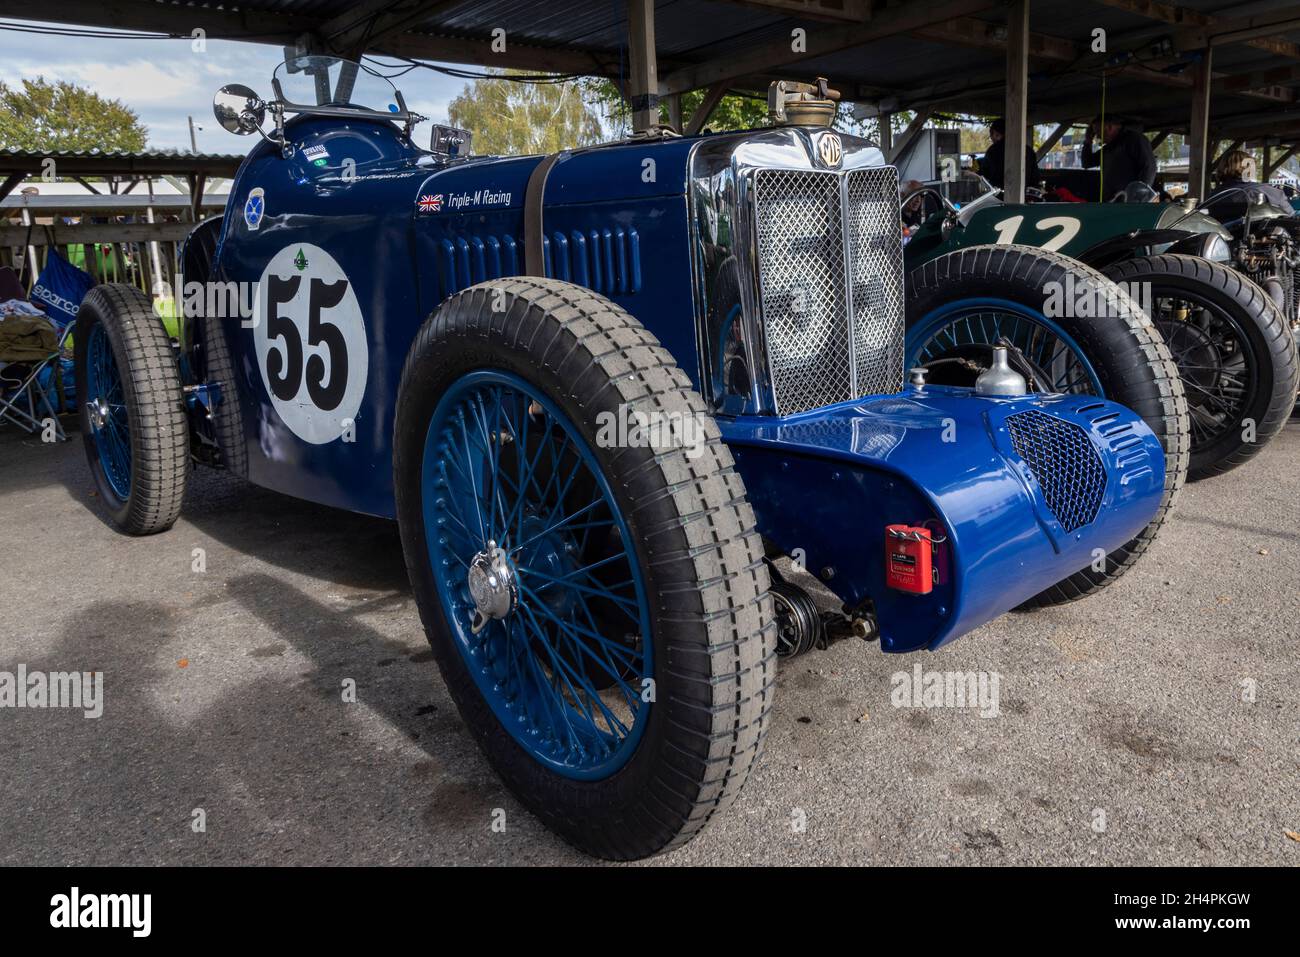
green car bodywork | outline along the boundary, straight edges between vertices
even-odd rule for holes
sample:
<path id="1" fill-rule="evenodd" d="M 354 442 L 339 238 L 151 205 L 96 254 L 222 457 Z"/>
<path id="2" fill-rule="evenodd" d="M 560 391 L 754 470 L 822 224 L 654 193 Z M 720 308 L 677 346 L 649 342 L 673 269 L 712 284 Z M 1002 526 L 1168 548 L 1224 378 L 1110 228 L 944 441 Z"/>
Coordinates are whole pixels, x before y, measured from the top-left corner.
<path id="1" fill-rule="evenodd" d="M 933 258 L 964 247 L 994 244 L 1022 244 L 1060 253 L 1098 267 L 1128 256 L 1174 251 L 1188 252 L 1219 261 L 1228 260 L 1230 232 L 1211 216 L 1173 204 L 1139 203 L 1044 203 L 1004 204 L 991 195 L 973 201 L 957 212 L 937 211 L 913 232 L 905 248 L 905 266 L 909 270 Z"/>

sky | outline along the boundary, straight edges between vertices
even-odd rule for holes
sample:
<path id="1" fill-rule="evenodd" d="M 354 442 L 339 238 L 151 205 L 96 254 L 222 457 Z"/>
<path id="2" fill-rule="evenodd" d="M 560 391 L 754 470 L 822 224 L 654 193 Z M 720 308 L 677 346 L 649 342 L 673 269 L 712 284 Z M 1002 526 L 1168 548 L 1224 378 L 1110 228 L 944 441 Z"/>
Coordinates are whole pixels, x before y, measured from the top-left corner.
<path id="1" fill-rule="evenodd" d="M 144 39 L 64 37 L 17 32 L 0 28 L 0 63 L 4 64 L 3 78 L 10 86 L 41 75 L 50 80 L 66 80 L 88 87 L 103 96 L 118 99 L 136 112 L 148 129 L 148 149 L 190 149 L 187 116 L 194 117 L 198 149 L 203 153 L 246 153 L 248 142 L 219 128 L 212 115 L 212 95 L 225 83 L 242 83 L 265 97 L 271 96 L 270 77 L 283 58 L 282 46 L 208 39 L 205 51 L 195 52 L 189 39 Z M 395 80 L 409 107 L 439 123 L 447 122 L 447 105 L 461 90 L 467 81 L 447 77 L 429 70 L 417 69 Z"/>

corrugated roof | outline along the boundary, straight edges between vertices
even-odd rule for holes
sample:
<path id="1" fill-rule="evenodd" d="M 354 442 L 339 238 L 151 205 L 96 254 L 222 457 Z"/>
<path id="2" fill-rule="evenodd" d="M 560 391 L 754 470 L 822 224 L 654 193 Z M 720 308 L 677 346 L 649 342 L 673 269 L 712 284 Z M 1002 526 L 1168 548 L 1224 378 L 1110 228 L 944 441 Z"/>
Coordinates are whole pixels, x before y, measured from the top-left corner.
<path id="1" fill-rule="evenodd" d="M 833 38 L 849 27 L 752 1 L 655 0 L 660 81 L 685 67 L 733 60 L 764 44 L 782 43 L 797 26 L 808 29 L 810 56 L 792 63 L 770 62 L 742 79 L 757 88 L 773 77 L 808 78 L 823 73 L 852 100 L 886 99 L 902 108 L 930 103 L 946 109 L 991 112 L 1000 110 L 1006 7 L 993 1 L 962 16 L 946 14 L 952 1 L 891 3 L 875 0 L 872 22 L 885 20 L 901 11 L 935 11 L 935 22 L 928 26 L 818 56 L 814 36 Z M 1034 119 L 1073 118 L 1100 108 L 1106 56 L 1089 51 L 1094 29 L 1106 30 L 1109 51 L 1136 51 L 1137 60 L 1106 66 L 1105 96 L 1108 108 L 1132 114 L 1152 127 L 1186 126 L 1191 101 L 1188 58 L 1155 58 L 1149 47 L 1210 15 L 1223 21 L 1248 16 L 1267 20 L 1300 15 L 1296 3 L 1232 0 L 1031 0 L 1030 26 L 1036 37 L 1031 58 L 1030 107 Z M 372 45 L 374 50 L 461 63 L 618 75 L 627 71 L 625 0 L 551 0 L 523 3 L 506 0 L 447 0 Z M 110 5 L 88 0 L 66 0 L 54 7 L 31 8 L 31 19 L 185 34 L 202 25 L 210 36 L 286 44 L 305 32 L 320 31 L 338 40 L 357 23 L 346 15 L 358 9 L 354 0 L 243 0 L 236 5 L 214 0 L 117 0 Z M 1300 134 L 1300 30 L 1289 24 L 1246 42 L 1235 41 L 1214 50 L 1214 72 L 1223 77 L 1212 103 L 1212 126 Z M 488 45 L 495 29 L 506 30 L 507 52 L 492 54 Z M 1230 86 L 1243 76 L 1259 86 L 1247 91 Z M 322 27 L 337 16 L 337 25 L 327 31 Z"/>
<path id="2" fill-rule="evenodd" d="M 123 151 L 104 151 L 97 149 L 74 151 L 65 150 L 53 151 L 37 151 L 17 150 L 0 148 L 0 162 L 9 159 L 30 159 L 41 160 L 46 158 L 65 159 L 151 160 L 178 161 L 182 163 L 190 161 L 211 162 L 233 162 L 237 164 L 243 160 L 244 154 L 194 153 L 177 149 L 149 150 L 135 152 Z"/>

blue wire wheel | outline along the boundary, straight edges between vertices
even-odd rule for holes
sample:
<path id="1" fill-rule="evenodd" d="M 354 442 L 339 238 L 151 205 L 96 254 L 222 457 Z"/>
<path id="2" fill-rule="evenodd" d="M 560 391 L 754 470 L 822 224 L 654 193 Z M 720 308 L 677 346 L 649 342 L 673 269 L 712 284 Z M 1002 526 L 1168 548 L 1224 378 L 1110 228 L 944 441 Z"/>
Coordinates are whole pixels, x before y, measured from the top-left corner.
<path id="1" fill-rule="evenodd" d="M 987 367 L 993 346 L 1004 340 L 1013 348 L 1012 366 L 1032 372 L 1036 392 L 1105 395 L 1098 374 L 1086 353 L 1060 322 L 1031 307 L 1004 298 L 958 298 L 929 312 L 907 330 L 907 367 L 924 366 L 930 370 L 930 382 L 953 385 L 972 385 L 982 368 Z"/>
<path id="2" fill-rule="evenodd" d="M 91 328 L 86 348 L 86 406 L 99 466 L 112 492 L 123 502 L 129 499 L 132 485 L 132 454 L 130 426 L 122 380 L 109 338 L 102 323 L 94 323 Z"/>
<path id="3" fill-rule="evenodd" d="M 453 640 L 477 686 L 499 722 L 529 755 L 554 773 L 577 780 L 599 780 L 614 774 L 633 755 L 648 723 L 652 695 L 645 693 L 654 672 L 647 586 L 627 524 L 593 449 L 568 417 L 542 391 L 511 372 L 480 369 L 457 378 L 437 401 L 425 440 L 421 477 L 425 538 L 438 597 Z"/>

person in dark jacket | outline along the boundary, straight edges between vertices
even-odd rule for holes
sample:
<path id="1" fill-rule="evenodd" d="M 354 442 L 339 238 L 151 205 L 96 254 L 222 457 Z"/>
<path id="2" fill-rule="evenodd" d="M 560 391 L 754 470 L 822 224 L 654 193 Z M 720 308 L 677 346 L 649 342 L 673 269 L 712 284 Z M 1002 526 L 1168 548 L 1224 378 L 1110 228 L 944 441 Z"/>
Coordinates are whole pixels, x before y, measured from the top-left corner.
<path id="1" fill-rule="evenodd" d="M 979 162 L 978 171 L 990 184 L 999 189 L 1004 188 L 1005 174 L 1005 122 L 1003 118 L 997 118 L 990 124 L 989 131 L 991 145 Z M 1027 186 L 1034 186 L 1040 181 L 1040 174 L 1031 138 L 1027 138 L 1025 158 L 1025 182 Z"/>
<path id="2" fill-rule="evenodd" d="M 1101 200 L 1107 200 L 1133 182 L 1140 182 L 1153 187 L 1158 168 L 1156 159 L 1148 138 L 1138 130 L 1127 127 L 1121 119 L 1110 117 L 1101 126 L 1103 145 L 1098 149 L 1093 149 L 1093 139 L 1097 136 L 1098 123 L 1096 119 L 1088 125 L 1081 154 L 1083 168 L 1102 167 Z"/>

